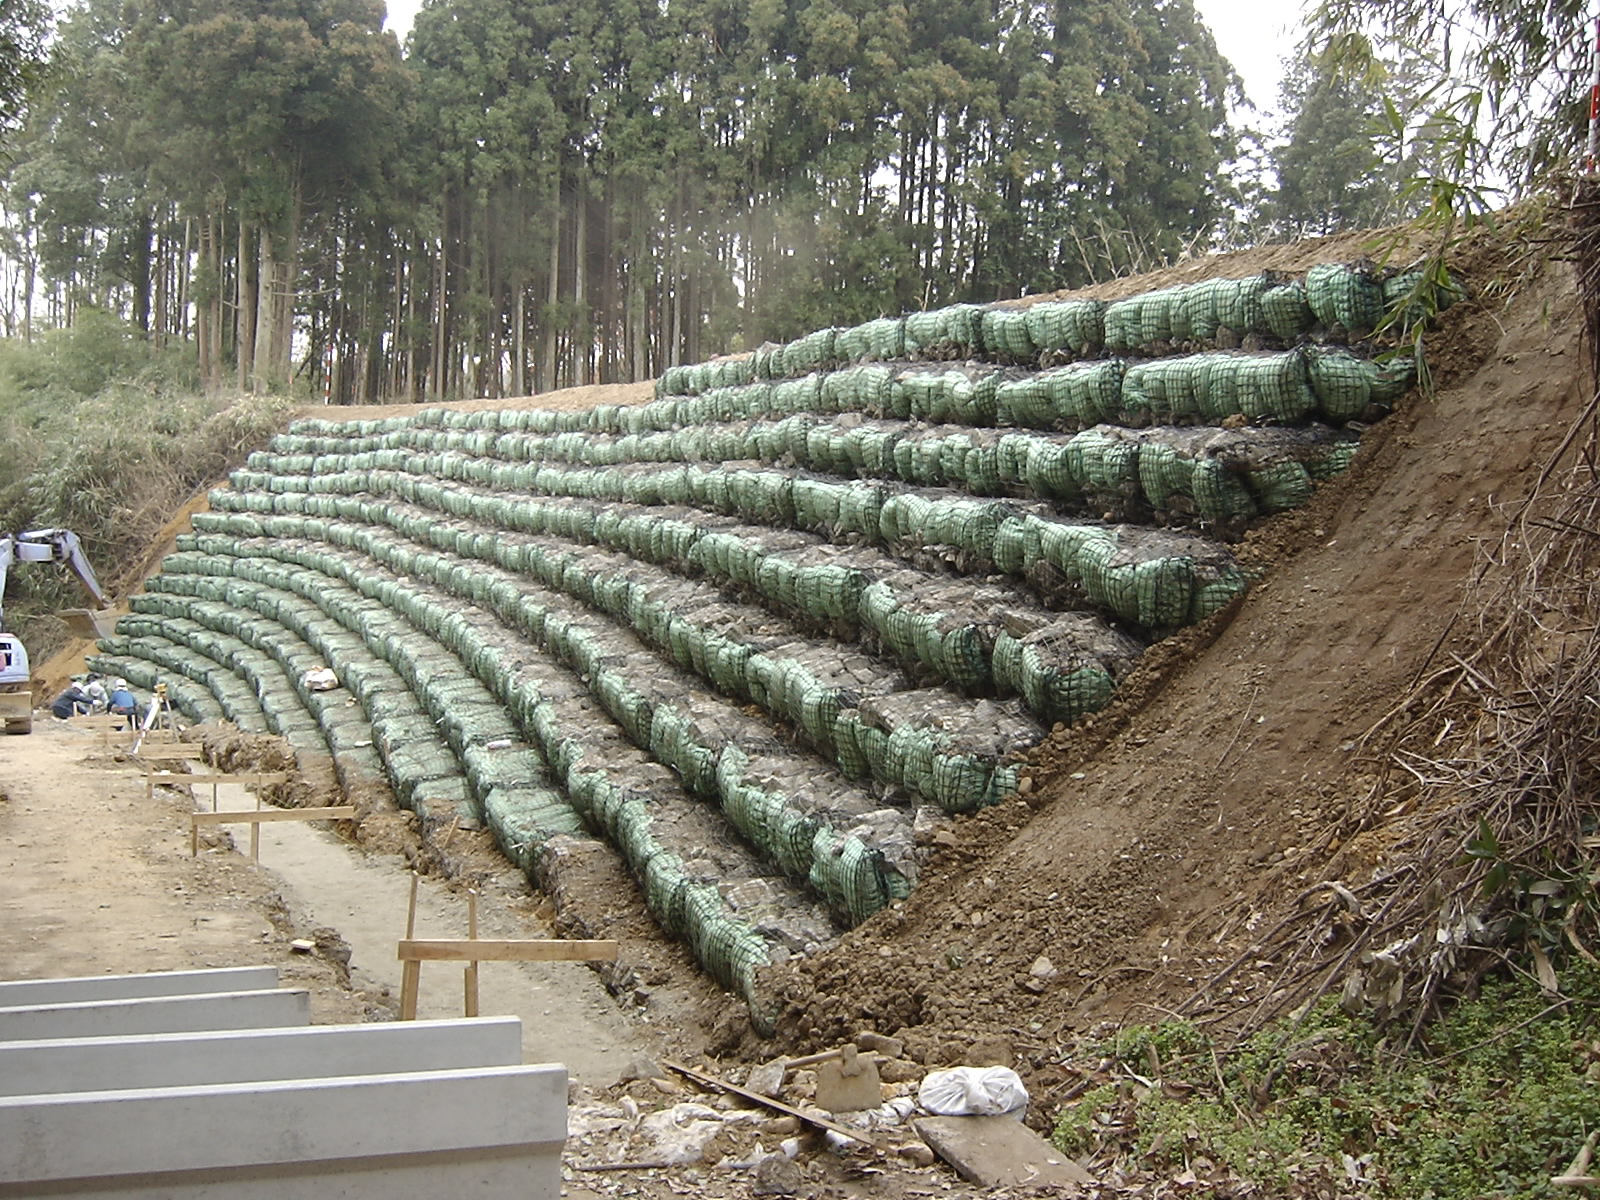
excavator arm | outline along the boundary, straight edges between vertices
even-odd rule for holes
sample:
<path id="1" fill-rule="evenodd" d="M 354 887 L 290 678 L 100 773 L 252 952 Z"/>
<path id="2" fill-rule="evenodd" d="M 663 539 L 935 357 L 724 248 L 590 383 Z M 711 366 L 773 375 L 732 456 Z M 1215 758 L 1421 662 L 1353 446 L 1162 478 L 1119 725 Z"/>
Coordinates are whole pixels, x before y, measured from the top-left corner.
<path id="1" fill-rule="evenodd" d="M 0 628 L 3 628 L 3 595 L 9 569 L 13 562 L 58 562 L 68 566 L 91 599 L 96 608 L 106 609 L 110 604 L 84 552 L 79 537 L 70 530 L 59 528 L 35 530 L 0 536 Z"/>

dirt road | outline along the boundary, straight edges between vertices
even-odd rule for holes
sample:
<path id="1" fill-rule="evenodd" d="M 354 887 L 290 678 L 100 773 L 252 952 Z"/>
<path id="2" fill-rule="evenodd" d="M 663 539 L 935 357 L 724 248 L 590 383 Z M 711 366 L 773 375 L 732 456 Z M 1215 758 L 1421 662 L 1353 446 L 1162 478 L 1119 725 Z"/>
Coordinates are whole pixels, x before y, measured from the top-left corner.
<path id="1" fill-rule="evenodd" d="M 32 735 L 0 738 L 0 977 L 12 979 L 274 963 L 286 984 L 313 990 L 313 1019 L 319 1023 L 389 1019 L 398 1000 L 400 973 L 394 943 L 404 933 L 410 874 L 403 859 L 355 848 L 324 827 L 294 823 L 263 826 L 260 867 L 234 849 L 228 833 L 208 835 L 198 857 L 190 857 L 187 817 L 197 800 L 209 808 L 211 791 L 158 789 L 148 801 L 141 774 L 103 748 L 99 734 L 43 716 Z M 597 1090 L 611 1084 L 632 1057 L 659 1051 L 654 1032 L 616 1007 L 593 972 L 578 964 L 494 964 L 481 967 L 481 1011 L 522 1016 L 527 1061 L 565 1061 L 574 1079 Z M 538 937 L 549 933 L 534 917 L 527 884 L 509 865 L 478 906 L 481 936 Z M 467 902 L 435 880 L 423 879 L 419 891 L 418 936 L 457 937 L 467 935 Z M 461 1015 L 460 968 L 436 966 L 424 972 L 420 1017 Z M 223 787 L 222 808 L 254 807 L 254 798 L 241 788 Z M 320 941 L 318 952 L 297 954 L 289 945 L 295 939 Z M 236 826 L 239 846 L 248 849 L 248 832 Z M 341 945 L 350 951 L 347 985 Z"/>

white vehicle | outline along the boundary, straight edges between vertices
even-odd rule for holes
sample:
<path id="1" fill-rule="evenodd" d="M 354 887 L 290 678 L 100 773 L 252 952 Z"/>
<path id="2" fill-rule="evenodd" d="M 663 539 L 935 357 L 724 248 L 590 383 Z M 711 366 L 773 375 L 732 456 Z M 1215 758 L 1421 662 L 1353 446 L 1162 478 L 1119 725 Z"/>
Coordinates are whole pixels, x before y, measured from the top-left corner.
<path id="1" fill-rule="evenodd" d="M 12 562 L 62 562 L 70 568 L 98 608 L 108 608 L 109 602 L 84 554 L 80 540 L 75 533 L 64 529 L 41 529 L 21 533 L 0 535 L 0 723 L 8 733 L 29 733 L 32 727 L 32 688 L 28 656 L 19 638 L 3 631 L 3 601 L 5 584 Z"/>

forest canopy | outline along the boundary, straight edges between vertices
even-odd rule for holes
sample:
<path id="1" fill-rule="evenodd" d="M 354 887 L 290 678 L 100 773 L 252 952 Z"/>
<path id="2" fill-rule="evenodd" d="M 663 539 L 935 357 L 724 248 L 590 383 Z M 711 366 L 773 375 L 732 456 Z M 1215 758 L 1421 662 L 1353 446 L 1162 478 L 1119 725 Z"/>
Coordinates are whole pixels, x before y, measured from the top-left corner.
<path id="1" fill-rule="evenodd" d="M 7 337 L 70 326 L 84 309 L 109 311 L 162 348 L 186 346 L 204 387 L 311 394 L 339 403 L 514 395 L 579 384 L 649 379 L 669 366 L 887 314 L 1072 288 L 1241 240 L 1317 233 L 1411 215 L 1426 197 L 1407 188 L 1418 175 L 1481 165 L 1439 150 L 1441 129 L 1471 143 L 1473 101 L 1527 121 L 1495 145 L 1521 153 L 1524 181 L 1570 156 L 1581 63 L 1581 0 L 1563 0 L 1529 27 L 1523 0 L 1474 0 L 1497 40 L 1455 57 L 1492 82 L 1478 91 L 1440 90 L 1430 75 L 1449 24 L 1430 0 L 1323 0 L 1289 80 L 1284 130 L 1255 163 L 1275 180 L 1250 179 L 1239 152 L 1240 85 L 1190 0 L 746 0 L 601 0 L 585 6 L 512 0 L 427 0 L 403 46 L 385 27 L 382 0 L 79 0 L 60 9 L 46 50 L 47 6 L 24 0 L 0 27 L 0 322 Z M 49 67 L 49 102 L 24 104 Z M 1525 103 L 1554 80 L 1555 101 Z"/>
<path id="2" fill-rule="evenodd" d="M 1222 169 L 1233 149 L 1226 102 L 1236 80 L 1189 0 L 1090 0 L 1068 4 L 829 0 L 572 5 L 491 0 L 433 0 L 419 12 L 405 48 L 384 27 L 380 0 L 80 0 L 61 15 L 55 51 L 66 81 L 13 139 L 3 201 L 7 334 L 69 323 L 85 305 L 118 312 L 156 341 L 190 340 L 204 381 L 272 391 L 295 374 L 336 402 L 524 393 L 563 385 L 648 378 L 670 365 L 889 312 L 1080 285 L 1202 244 L 1227 201 Z"/>

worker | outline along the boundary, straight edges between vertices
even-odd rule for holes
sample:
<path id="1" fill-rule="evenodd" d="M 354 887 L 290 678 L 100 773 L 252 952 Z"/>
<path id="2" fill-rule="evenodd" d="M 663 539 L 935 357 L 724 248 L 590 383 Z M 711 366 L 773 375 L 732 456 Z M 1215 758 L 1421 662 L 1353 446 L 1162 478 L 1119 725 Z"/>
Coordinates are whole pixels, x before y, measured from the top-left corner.
<path id="1" fill-rule="evenodd" d="M 69 719 L 74 716 L 89 713 L 92 703 L 79 678 L 75 677 L 69 684 L 50 704 L 52 715 L 63 720 Z"/>
<path id="2" fill-rule="evenodd" d="M 90 703 L 89 713 L 102 713 L 106 711 L 108 704 L 108 690 L 101 676 L 96 673 L 90 673 L 83 687 Z"/>
<path id="3" fill-rule="evenodd" d="M 131 722 L 138 717 L 138 704 L 125 679 L 119 677 L 112 680 L 108 697 L 108 711 L 113 715 L 127 718 Z"/>

